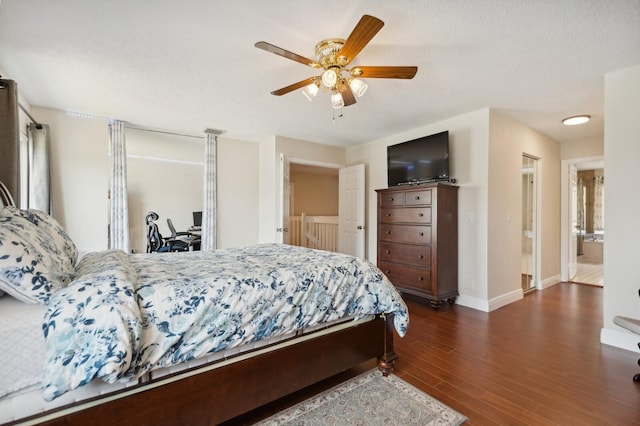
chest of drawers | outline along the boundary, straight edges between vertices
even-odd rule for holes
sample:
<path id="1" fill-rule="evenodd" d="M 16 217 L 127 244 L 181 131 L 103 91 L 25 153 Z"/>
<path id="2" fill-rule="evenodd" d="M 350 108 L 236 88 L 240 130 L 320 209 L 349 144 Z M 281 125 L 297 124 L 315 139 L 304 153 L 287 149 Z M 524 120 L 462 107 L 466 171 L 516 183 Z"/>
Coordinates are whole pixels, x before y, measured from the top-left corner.
<path id="1" fill-rule="evenodd" d="M 458 262 L 457 195 L 458 187 L 448 184 L 435 183 L 377 190 L 378 223 L 377 260 L 379 267 L 400 291 L 427 299 L 435 309 L 445 300 L 453 304 L 458 294 Z"/>

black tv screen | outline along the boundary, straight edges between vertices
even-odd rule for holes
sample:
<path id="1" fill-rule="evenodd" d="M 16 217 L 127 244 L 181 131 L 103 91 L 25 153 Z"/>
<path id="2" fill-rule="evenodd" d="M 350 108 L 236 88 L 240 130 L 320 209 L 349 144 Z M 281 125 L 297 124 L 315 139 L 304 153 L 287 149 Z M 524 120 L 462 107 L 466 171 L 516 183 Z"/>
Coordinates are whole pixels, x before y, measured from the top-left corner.
<path id="1" fill-rule="evenodd" d="M 449 140 L 448 131 L 442 132 L 387 147 L 388 173 L 388 187 L 394 186 L 449 180 Z"/>

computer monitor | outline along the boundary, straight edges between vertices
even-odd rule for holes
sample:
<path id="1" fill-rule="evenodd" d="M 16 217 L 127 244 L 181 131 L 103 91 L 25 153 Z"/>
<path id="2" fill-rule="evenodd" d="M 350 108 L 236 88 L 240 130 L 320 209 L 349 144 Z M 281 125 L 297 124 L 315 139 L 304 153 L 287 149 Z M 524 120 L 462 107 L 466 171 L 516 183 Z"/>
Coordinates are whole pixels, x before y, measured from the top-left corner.
<path id="1" fill-rule="evenodd" d="M 194 226 L 202 226 L 202 212 L 200 211 L 196 212 L 193 212 L 193 222 Z"/>

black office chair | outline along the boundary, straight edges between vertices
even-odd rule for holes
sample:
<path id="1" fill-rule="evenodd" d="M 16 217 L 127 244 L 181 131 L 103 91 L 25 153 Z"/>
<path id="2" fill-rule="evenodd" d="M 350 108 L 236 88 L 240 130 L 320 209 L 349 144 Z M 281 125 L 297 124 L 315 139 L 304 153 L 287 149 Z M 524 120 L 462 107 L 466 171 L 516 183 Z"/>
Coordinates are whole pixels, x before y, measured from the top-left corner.
<path id="1" fill-rule="evenodd" d="M 157 213 L 153 212 L 149 212 L 145 219 L 147 227 L 147 253 L 158 252 L 170 252 L 189 251 L 190 245 L 189 243 L 179 239 L 169 238 L 163 238 L 159 231 L 157 224 L 155 222 L 159 217 Z"/>
<path id="2" fill-rule="evenodd" d="M 183 232 L 177 232 L 170 218 L 167 218 L 167 224 L 171 232 L 171 236 L 170 239 L 175 240 L 183 241 L 189 244 L 189 248 L 193 250 L 200 250 L 200 235 L 192 233 L 187 231 Z"/>

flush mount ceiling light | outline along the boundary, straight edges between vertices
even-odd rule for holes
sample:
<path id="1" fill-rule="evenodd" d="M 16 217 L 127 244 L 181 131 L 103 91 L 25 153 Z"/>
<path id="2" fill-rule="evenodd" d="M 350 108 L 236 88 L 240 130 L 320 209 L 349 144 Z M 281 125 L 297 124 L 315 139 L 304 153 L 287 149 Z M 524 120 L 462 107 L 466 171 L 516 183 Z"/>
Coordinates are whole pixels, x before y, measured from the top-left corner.
<path id="1" fill-rule="evenodd" d="M 369 42 L 385 24 L 379 19 L 365 14 L 360 20 L 347 39 L 333 38 L 320 41 L 315 47 L 315 60 L 298 55 L 263 41 L 257 42 L 255 46 L 264 50 L 322 71 L 322 74 L 308 78 L 272 92 L 273 95 L 280 96 L 301 88 L 303 95 L 311 102 L 320 90 L 331 95 L 331 105 L 334 110 L 355 104 L 357 97 L 363 96 L 369 86 L 361 78 L 379 78 L 412 79 L 418 71 L 416 66 L 355 66 L 351 68 L 346 68 L 354 58 Z"/>
<path id="2" fill-rule="evenodd" d="M 576 125 L 583 124 L 589 121 L 591 116 L 587 115 L 576 115 L 578 116 L 574 116 L 568 117 L 562 120 L 563 125 Z"/>

